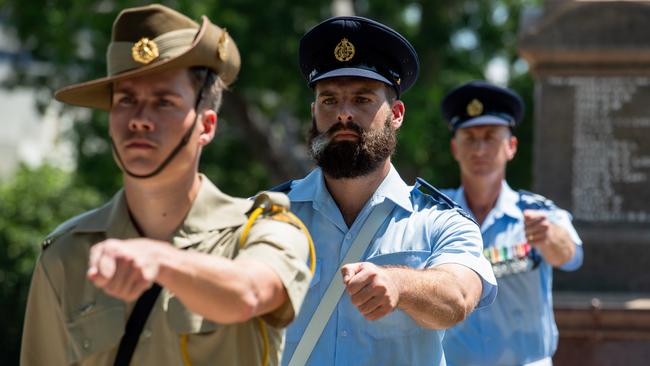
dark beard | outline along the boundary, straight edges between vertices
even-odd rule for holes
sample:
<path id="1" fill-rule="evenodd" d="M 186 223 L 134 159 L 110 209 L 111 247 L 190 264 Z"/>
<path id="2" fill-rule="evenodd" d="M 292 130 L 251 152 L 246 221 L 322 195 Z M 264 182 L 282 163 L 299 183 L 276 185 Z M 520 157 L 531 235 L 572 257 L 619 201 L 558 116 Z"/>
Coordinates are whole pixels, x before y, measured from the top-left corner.
<path id="1" fill-rule="evenodd" d="M 309 133 L 308 142 L 310 149 L 310 155 L 326 175 L 335 179 L 346 178 L 353 178 L 367 175 L 375 170 L 394 153 L 397 141 L 396 136 L 396 131 L 391 128 L 392 116 L 388 115 L 383 128 L 375 130 L 363 130 L 360 126 L 353 122 L 344 123 L 340 122 L 334 125 L 325 132 L 321 133 L 317 130 L 315 118 Z M 343 129 L 348 129 L 356 132 L 359 136 L 358 141 L 345 141 L 331 142 L 331 137 L 334 133 Z"/>

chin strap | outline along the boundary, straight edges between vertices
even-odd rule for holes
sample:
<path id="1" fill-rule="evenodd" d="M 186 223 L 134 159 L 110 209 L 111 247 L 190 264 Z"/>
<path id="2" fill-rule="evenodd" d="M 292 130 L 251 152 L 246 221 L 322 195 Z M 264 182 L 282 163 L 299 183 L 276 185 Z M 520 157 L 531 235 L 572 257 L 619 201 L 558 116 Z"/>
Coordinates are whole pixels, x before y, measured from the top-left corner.
<path id="1" fill-rule="evenodd" d="M 173 159 L 187 143 L 194 130 L 197 123 L 198 118 L 188 130 L 174 149 L 160 165 L 155 169 L 151 172 L 146 174 L 137 174 L 132 172 L 125 166 L 112 138 L 110 138 L 112 148 L 113 152 L 117 158 L 120 166 L 125 173 L 130 176 L 134 178 L 144 179 L 149 178 L 155 176 L 161 172 Z"/>
<path id="2" fill-rule="evenodd" d="M 130 171 L 125 165 L 115 145 L 114 141 L 111 136 L 110 138 L 112 150 L 117 159 L 120 166 L 124 173 L 125 173 L 131 177 L 141 179 L 151 178 L 159 174 L 173 159 L 188 142 L 198 122 L 198 108 L 203 96 L 203 91 L 210 78 L 209 75 L 206 74 L 198 93 L 194 108 L 195 112 L 197 115 L 194 122 L 176 146 L 163 162 L 155 169 L 151 172 L 146 174 L 136 174 Z"/>

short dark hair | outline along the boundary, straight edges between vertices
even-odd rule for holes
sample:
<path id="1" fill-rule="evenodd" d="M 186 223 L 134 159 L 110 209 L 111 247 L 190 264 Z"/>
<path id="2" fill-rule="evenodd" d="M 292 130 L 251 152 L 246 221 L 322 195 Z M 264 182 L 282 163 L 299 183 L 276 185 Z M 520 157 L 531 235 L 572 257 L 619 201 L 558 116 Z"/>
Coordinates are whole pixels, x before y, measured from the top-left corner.
<path id="1" fill-rule="evenodd" d="M 193 67 L 189 69 L 190 80 L 198 98 L 200 94 L 201 99 L 197 109 L 203 109 L 201 108 L 212 109 L 217 112 L 218 112 L 221 106 L 223 98 L 223 91 L 228 87 L 219 76 L 211 69 L 204 67 Z"/>

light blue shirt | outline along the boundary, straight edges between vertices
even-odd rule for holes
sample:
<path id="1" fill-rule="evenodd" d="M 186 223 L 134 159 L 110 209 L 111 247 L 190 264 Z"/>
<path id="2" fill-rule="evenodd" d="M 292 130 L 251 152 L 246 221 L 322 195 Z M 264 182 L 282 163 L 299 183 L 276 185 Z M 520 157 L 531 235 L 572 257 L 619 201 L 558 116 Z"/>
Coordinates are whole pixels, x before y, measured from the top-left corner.
<path id="1" fill-rule="evenodd" d="M 395 204 L 392 212 L 379 228 L 362 259 L 378 265 L 400 265 L 416 268 L 429 268 L 445 263 L 459 263 L 472 269 L 482 277 L 483 291 L 479 306 L 490 304 L 496 295 L 496 282 L 488 262 L 482 255 L 482 247 L 479 229 L 475 223 L 420 191 L 406 185 L 392 166 L 390 172 L 361 211 L 352 226 L 348 228 L 337 205 L 326 188 L 321 170 L 317 169 L 301 180 L 294 181 L 289 195 L 292 210 L 308 227 L 314 240 L 317 258 L 316 271 L 306 298 L 296 319 L 288 329 L 283 364 L 287 365 L 330 280 L 339 269 L 339 265 L 373 207 L 387 200 Z M 307 365 L 445 365 L 445 360 L 441 344 L 445 331 L 428 330 L 419 326 L 404 312 L 397 310 L 376 321 L 367 321 L 351 303 L 348 293 L 344 293 L 327 324 L 308 361 Z"/>
<path id="2" fill-rule="evenodd" d="M 475 311 L 463 322 L 448 330 L 444 340 L 445 353 L 449 365 L 522 365 L 552 356 L 557 347 L 558 333 L 554 318 L 552 304 L 552 267 L 542 259 L 539 266 L 530 271 L 498 277 L 498 296 L 491 306 Z M 518 203 L 520 196 L 518 192 L 512 190 L 504 180 L 501 192 L 494 207 L 486 217 L 481 227 L 485 248 L 509 246 L 525 242 L 524 221 L 523 213 Z M 576 270 L 581 266 L 583 254 L 581 241 L 571 223 L 571 217 L 567 212 L 552 205 L 547 216 L 551 222 L 558 224 L 567 230 L 576 245 L 575 256 L 560 268 L 564 270 Z M 461 188 L 442 191 L 469 211 L 462 186 Z"/>

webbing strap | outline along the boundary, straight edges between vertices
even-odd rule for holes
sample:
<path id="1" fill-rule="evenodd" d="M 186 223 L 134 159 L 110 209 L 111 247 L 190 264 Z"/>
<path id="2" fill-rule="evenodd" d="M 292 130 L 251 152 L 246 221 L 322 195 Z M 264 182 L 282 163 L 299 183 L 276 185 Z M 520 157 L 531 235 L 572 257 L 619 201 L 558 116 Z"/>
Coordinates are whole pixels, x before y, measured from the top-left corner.
<path id="1" fill-rule="evenodd" d="M 308 324 L 287 366 L 304 366 L 308 360 L 315 345 L 319 339 L 334 309 L 338 303 L 345 289 L 345 288 L 340 270 L 337 270 L 330 282 L 318 306 Z M 364 223 L 359 233 L 340 264 L 339 268 L 346 264 L 358 262 L 362 257 L 374 237 L 376 232 L 394 207 L 391 201 L 385 200 L 384 202 L 375 207 Z"/>
<path id="2" fill-rule="evenodd" d="M 121 339 L 114 364 L 114 366 L 129 366 L 132 357 L 145 324 L 162 288 L 155 283 L 139 297 L 131 314 L 130 315 L 126 325 L 125 332 Z"/>

